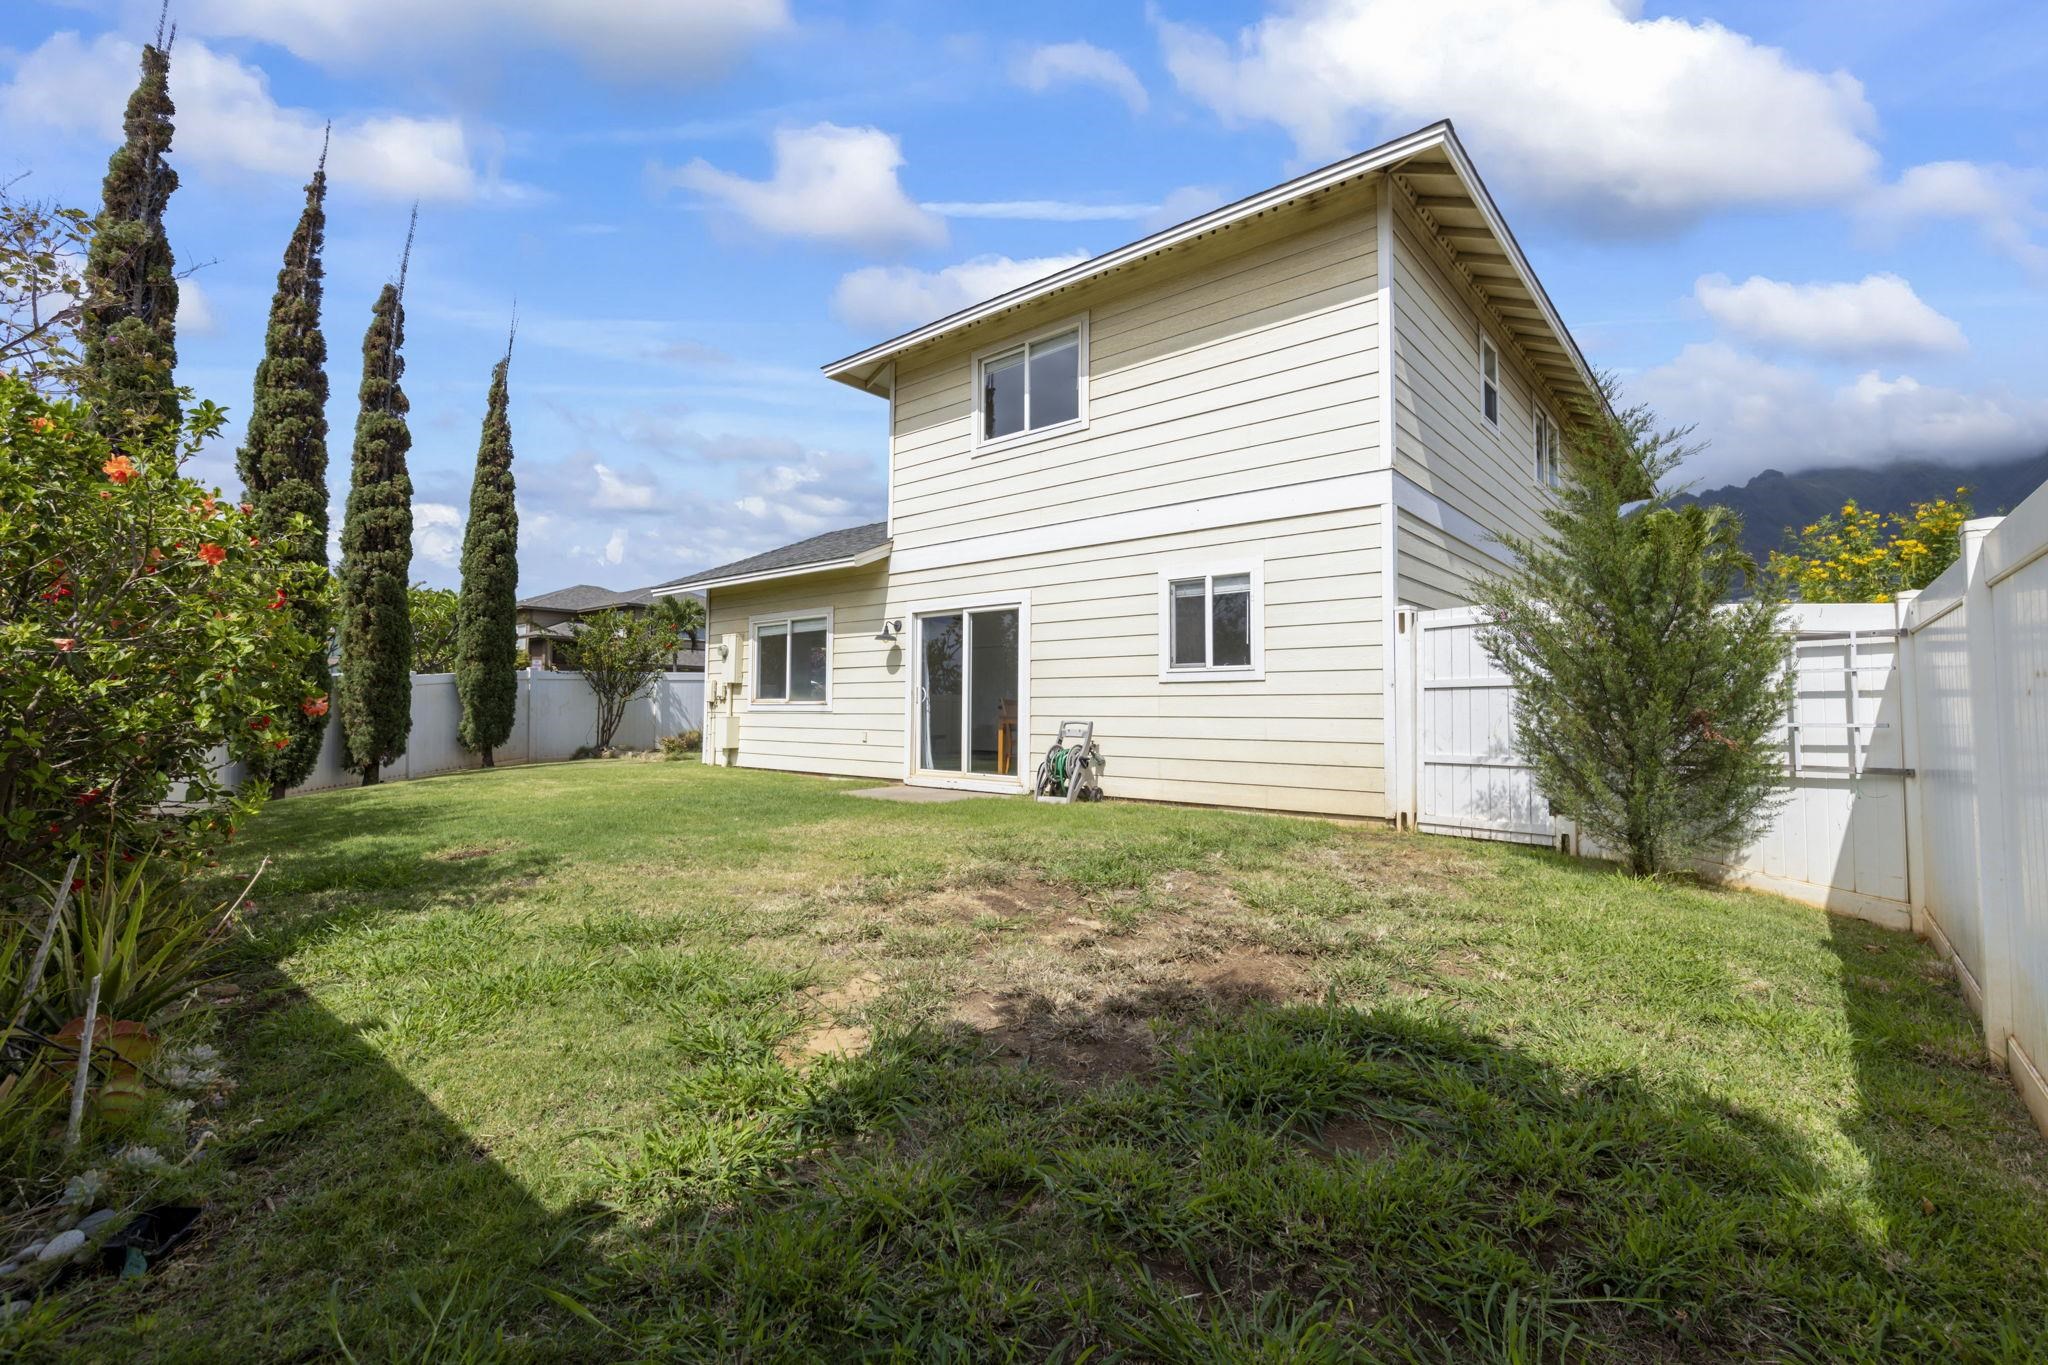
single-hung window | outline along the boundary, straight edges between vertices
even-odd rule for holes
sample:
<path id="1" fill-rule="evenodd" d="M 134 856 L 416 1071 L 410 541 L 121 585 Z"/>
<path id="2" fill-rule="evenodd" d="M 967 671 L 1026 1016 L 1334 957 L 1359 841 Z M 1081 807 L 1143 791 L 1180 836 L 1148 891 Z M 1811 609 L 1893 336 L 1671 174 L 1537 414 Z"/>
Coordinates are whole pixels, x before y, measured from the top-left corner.
<path id="1" fill-rule="evenodd" d="M 1480 369 L 1480 398 L 1483 415 L 1489 423 L 1498 426 L 1500 421 L 1499 378 L 1499 363 L 1497 350 L 1489 340 L 1482 336 L 1479 343 Z"/>
<path id="2" fill-rule="evenodd" d="M 1077 325 L 986 357 L 979 362 L 980 413 L 979 439 L 983 444 L 1079 421 L 1081 413 L 1081 383 L 1082 329 Z"/>
<path id="3" fill-rule="evenodd" d="M 1170 679 L 1178 675 L 1255 676 L 1257 671 L 1258 589 L 1255 571 L 1241 570 L 1231 572 L 1167 574 L 1163 594 L 1165 643 L 1163 676 Z"/>
<path id="4" fill-rule="evenodd" d="M 754 624 L 755 676 L 753 699 L 756 703 L 821 704 L 828 702 L 829 618 L 822 615 L 758 621 Z"/>
<path id="5" fill-rule="evenodd" d="M 1555 489 L 1562 485 L 1562 459 L 1558 429 L 1545 413 L 1539 410 L 1535 416 L 1534 475 L 1539 485 Z"/>

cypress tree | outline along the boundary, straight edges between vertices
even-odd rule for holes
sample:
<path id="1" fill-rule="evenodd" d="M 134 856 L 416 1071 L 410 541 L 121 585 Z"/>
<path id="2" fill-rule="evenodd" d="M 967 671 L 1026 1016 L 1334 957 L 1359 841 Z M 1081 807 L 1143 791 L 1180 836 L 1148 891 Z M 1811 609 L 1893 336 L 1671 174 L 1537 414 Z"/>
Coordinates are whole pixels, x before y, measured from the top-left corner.
<path id="1" fill-rule="evenodd" d="M 142 48 L 139 81 L 125 108 L 123 144 L 111 155 L 103 185 L 103 203 L 86 260 L 81 328 L 84 394 L 105 431 L 127 441 L 179 426 L 182 412 L 172 378 L 176 362 L 175 321 L 179 296 L 172 253 L 163 226 L 164 211 L 179 178 L 164 160 L 172 142 L 174 108 L 168 92 L 169 42 Z"/>
<path id="2" fill-rule="evenodd" d="M 1790 638 L 1780 630 L 1781 591 L 1741 548 L 1741 519 L 1727 509 L 1705 504 L 1677 505 L 1665 478 L 1688 452 L 1683 431 L 1660 431 L 1647 407 L 1582 413 L 1567 447 L 1568 478 L 1544 516 L 1549 534 L 1541 539 L 1500 537 L 1521 561 L 1515 570 L 1476 585 L 1472 594 L 1491 619 L 1481 638 L 1487 652 L 1515 684 L 1515 739 L 1552 808 L 1644 876 L 1686 867 L 1690 860 L 1742 848 L 1764 828 L 1778 799 L 1783 760 L 1771 737 L 1791 701 Z M 1750 598 L 1729 601 L 1747 586 Z"/>
<path id="3" fill-rule="evenodd" d="M 507 409 L 507 382 L 511 349 L 509 340 L 507 354 L 494 366 L 475 472 L 462 554 L 456 668 L 456 682 L 461 709 L 458 736 L 464 748 L 481 752 L 483 767 L 493 766 L 492 750 L 509 739 L 515 715 L 517 688 L 516 592 L 518 523 L 511 466 L 513 454 Z"/>
<path id="4" fill-rule="evenodd" d="M 305 206 L 284 255 L 270 312 L 265 354 L 256 373 L 251 418 L 237 461 L 259 533 L 267 539 L 288 539 L 290 559 L 327 569 L 328 494 L 327 489 L 327 349 L 320 323 L 323 287 L 325 148 L 305 193 Z M 326 728 L 325 707 L 315 716 L 296 709 L 279 723 L 288 747 L 268 754 L 261 768 L 276 795 L 305 778 L 316 764 Z M 301 666 L 306 700 L 327 698 L 331 685 L 327 647 L 331 624 L 324 604 L 296 599 L 290 607 L 303 631 L 318 643 Z"/>
<path id="5" fill-rule="evenodd" d="M 342 539 L 339 706 L 348 766 L 363 773 L 363 786 L 377 783 L 381 766 L 404 754 L 410 726 L 411 631 L 407 590 L 411 557 L 412 489 L 406 466 L 410 437 L 406 419 L 409 404 L 399 384 L 402 371 L 404 265 L 398 281 L 381 289 L 363 345 L 364 367 Z"/>

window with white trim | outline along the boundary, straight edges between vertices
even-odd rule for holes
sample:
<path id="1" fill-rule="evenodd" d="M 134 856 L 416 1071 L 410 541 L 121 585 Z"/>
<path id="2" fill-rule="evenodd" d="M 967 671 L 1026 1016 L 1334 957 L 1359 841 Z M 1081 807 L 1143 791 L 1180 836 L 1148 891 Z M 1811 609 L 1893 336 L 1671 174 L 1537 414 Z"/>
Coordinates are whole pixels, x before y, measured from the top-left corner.
<path id="1" fill-rule="evenodd" d="M 1213 571 L 1170 572 L 1162 575 L 1161 606 L 1162 655 L 1160 676 L 1167 680 L 1208 677 L 1256 677 L 1262 669 L 1262 581 L 1257 565 L 1216 565 Z"/>
<path id="2" fill-rule="evenodd" d="M 1562 482 L 1562 456 L 1558 428 L 1540 408 L 1535 414 L 1534 477 L 1538 485 L 1554 489 L 1560 487 Z"/>
<path id="3" fill-rule="evenodd" d="M 1500 423 L 1499 354 L 1489 339 L 1481 335 L 1479 342 L 1480 400 L 1482 414 L 1489 423 L 1497 427 Z"/>
<path id="4" fill-rule="evenodd" d="M 1068 427 L 1079 427 L 1086 419 L 1082 387 L 1085 370 L 1086 319 L 1062 323 L 1048 332 L 991 350 L 976 359 L 976 442 L 984 446 Z"/>
<path id="5" fill-rule="evenodd" d="M 752 623 L 754 670 L 752 700 L 755 704 L 824 706 L 829 700 L 830 614 L 817 614 L 757 619 Z"/>

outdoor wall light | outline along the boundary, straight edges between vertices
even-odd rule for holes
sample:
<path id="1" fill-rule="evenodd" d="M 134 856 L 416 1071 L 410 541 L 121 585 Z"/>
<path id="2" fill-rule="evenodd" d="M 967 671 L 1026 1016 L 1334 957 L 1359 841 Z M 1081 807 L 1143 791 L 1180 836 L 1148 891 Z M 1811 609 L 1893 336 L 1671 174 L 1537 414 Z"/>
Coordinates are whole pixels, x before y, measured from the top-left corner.
<path id="1" fill-rule="evenodd" d="M 885 619 L 881 630 L 875 638 L 886 643 L 892 643 L 896 641 L 903 630 L 904 624 L 901 618 Z"/>

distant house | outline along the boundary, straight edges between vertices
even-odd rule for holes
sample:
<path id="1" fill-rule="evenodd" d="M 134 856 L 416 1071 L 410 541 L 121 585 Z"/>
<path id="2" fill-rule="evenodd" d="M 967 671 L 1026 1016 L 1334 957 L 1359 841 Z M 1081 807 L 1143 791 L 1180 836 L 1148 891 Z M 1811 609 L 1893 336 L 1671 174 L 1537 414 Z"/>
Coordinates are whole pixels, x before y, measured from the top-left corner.
<path id="1" fill-rule="evenodd" d="M 888 520 L 836 531 L 656 587 L 708 594 L 711 647 L 704 761 L 1000 792 L 1025 790 L 1060 721 L 1093 720 L 1109 796 L 1388 817 L 1412 772 L 1393 722 L 1400 609 L 1463 605 L 1472 581 L 1514 560 L 1501 536 L 1539 537 L 1560 476 L 1560 426 L 1600 401 L 1594 378 L 1449 124 L 1439 123 L 959 311 L 826 366 L 825 375 L 888 404 Z"/>
<path id="2" fill-rule="evenodd" d="M 653 594 L 649 588 L 620 591 L 585 583 L 518 601 L 517 606 L 517 637 L 533 668 L 553 670 L 570 667 L 561 648 L 576 637 L 585 619 L 607 610 L 641 612 L 653 609 Z M 670 663 L 671 671 L 701 671 L 705 668 L 702 631 L 691 631 L 684 647 L 675 653 Z"/>

